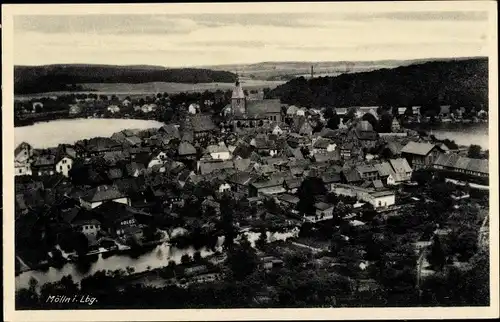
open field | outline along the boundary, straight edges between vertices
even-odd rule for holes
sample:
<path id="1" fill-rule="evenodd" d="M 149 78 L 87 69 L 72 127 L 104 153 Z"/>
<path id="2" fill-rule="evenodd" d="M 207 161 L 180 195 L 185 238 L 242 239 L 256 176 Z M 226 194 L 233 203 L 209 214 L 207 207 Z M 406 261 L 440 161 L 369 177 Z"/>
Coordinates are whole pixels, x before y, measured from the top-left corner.
<path id="1" fill-rule="evenodd" d="M 89 91 L 76 91 L 71 93 L 94 93 L 108 95 L 114 94 L 121 98 L 128 96 L 133 97 L 149 95 L 166 92 L 169 93 L 192 92 L 215 91 L 219 89 L 225 91 L 234 87 L 234 83 L 207 83 L 189 84 L 181 83 L 159 82 L 151 82 L 149 83 L 130 84 L 126 83 L 96 83 L 80 84 Z M 243 87 L 248 90 L 253 90 L 262 89 L 267 87 L 272 89 L 279 85 L 284 83 L 284 81 L 247 80 L 241 81 Z M 20 100 L 51 96 L 55 96 L 70 93 L 69 91 L 61 91 L 57 92 L 50 92 L 31 94 L 16 95 L 15 98 Z M 90 91 L 92 88 L 94 91 Z"/>

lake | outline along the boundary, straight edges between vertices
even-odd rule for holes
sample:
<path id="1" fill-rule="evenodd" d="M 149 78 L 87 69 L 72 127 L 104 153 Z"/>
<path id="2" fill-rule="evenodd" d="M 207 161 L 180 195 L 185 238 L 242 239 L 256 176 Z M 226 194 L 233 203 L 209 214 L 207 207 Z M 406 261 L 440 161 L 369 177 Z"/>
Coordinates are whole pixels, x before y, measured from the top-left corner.
<path id="1" fill-rule="evenodd" d="M 114 133 L 126 129 L 137 129 L 158 128 L 164 125 L 164 123 L 151 120 L 123 119 L 85 119 L 80 119 L 52 120 L 54 121 L 36 123 L 32 125 L 14 128 L 14 142 L 16 146 L 22 142 L 27 142 L 35 148 L 44 148 L 55 147 L 62 143 L 69 144 L 73 144 L 77 141 L 83 139 L 89 139 L 95 137 L 109 137 Z"/>
<path id="2" fill-rule="evenodd" d="M 91 263 L 87 271 L 81 271 L 76 264 L 71 262 L 67 263 L 61 268 L 50 267 L 47 271 L 35 270 L 23 272 L 15 278 L 15 285 L 16 289 L 25 288 L 29 288 L 29 281 L 32 277 L 35 278 L 40 286 L 46 283 L 56 282 L 66 275 L 71 275 L 74 281 L 78 283 L 84 278 L 91 275 L 101 270 L 109 270 L 126 269 L 128 266 L 133 267 L 136 273 L 167 266 L 169 261 L 173 259 L 177 264 L 181 263 L 181 258 L 185 253 L 192 257 L 196 250 L 192 247 L 182 249 L 172 246 L 167 242 L 159 245 L 152 250 L 135 258 L 125 254 L 118 254 L 105 258 L 99 253 L 97 261 Z M 287 239 L 298 236 L 298 228 L 282 233 L 274 232 L 276 233 L 267 232 L 267 238 L 268 242 Z M 254 248 L 255 246 L 255 241 L 259 238 L 260 234 L 252 231 L 244 233 Z M 206 257 L 215 253 L 207 248 L 198 249 L 202 257 Z M 219 238 L 215 251 L 222 251 L 222 247 L 224 240 L 223 236 Z M 241 235 L 235 239 L 236 243 L 241 237 Z"/>
<path id="3" fill-rule="evenodd" d="M 480 145 L 483 150 L 489 149 L 489 134 L 488 123 L 477 123 L 475 124 L 444 124 L 433 126 L 420 126 L 417 128 L 426 131 L 430 134 L 433 134 L 436 138 L 441 140 L 446 139 L 454 140 L 459 145 L 463 145 L 468 146 L 472 144 Z"/>

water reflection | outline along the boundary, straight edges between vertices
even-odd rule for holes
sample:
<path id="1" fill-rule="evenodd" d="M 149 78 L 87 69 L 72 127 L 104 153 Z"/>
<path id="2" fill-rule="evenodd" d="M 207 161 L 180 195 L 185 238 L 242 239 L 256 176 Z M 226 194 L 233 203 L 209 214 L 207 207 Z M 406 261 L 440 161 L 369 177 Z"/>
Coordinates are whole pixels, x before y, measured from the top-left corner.
<path id="1" fill-rule="evenodd" d="M 106 253 L 93 255 L 91 256 L 90 261 L 82 262 L 75 262 L 67 263 L 60 268 L 51 267 L 44 271 L 31 271 L 25 272 L 16 277 L 16 289 L 27 288 L 31 277 L 37 280 L 39 285 L 47 283 L 59 281 L 64 275 L 72 275 L 74 281 L 79 282 L 84 278 L 101 270 L 113 270 L 121 269 L 125 270 L 128 267 L 132 267 L 136 273 L 156 268 L 167 266 L 169 261 L 173 261 L 179 264 L 183 255 L 188 255 L 192 257 L 198 251 L 193 247 L 182 249 L 172 246 L 166 242 L 157 246 L 153 249 L 145 253 L 140 254 L 136 253 L 123 253 L 117 254 L 107 257 Z M 269 242 L 280 240 L 298 236 L 298 228 L 290 231 L 282 233 L 273 233 L 267 232 L 267 238 Z M 198 250 L 203 258 L 211 255 L 218 251 L 222 251 L 222 247 L 224 240 L 224 235 L 218 238 L 215 250 L 208 249 L 204 247 Z M 244 233 L 254 248 L 255 243 L 261 234 L 253 231 Z M 234 240 L 237 242 L 241 239 L 241 235 Z"/>

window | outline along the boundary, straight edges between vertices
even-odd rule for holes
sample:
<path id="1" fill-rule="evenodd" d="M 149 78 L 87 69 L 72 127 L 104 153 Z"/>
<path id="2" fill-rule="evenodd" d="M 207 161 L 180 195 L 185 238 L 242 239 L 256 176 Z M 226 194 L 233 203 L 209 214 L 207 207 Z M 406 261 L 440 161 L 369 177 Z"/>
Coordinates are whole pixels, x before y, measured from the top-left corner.
<path id="1" fill-rule="evenodd" d="M 20 175 L 23 171 L 22 169 L 19 169 L 19 170 Z"/>

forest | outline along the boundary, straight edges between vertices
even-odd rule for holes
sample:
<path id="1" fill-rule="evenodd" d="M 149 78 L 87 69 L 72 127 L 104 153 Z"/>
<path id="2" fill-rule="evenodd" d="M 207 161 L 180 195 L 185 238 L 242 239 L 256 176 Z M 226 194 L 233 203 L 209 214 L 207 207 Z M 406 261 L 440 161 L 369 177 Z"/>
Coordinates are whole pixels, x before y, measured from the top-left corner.
<path id="1" fill-rule="evenodd" d="M 95 65 L 49 65 L 45 66 L 14 66 L 14 94 L 24 94 L 39 93 L 57 91 L 72 91 L 83 90 L 81 84 L 96 83 L 128 83 L 132 84 L 152 82 L 197 83 L 206 83 L 219 82 L 230 83 L 236 81 L 236 75 L 230 72 L 224 71 L 217 71 L 206 69 L 195 69 L 191 68 L 171 69 L 142 66 L 117 66 Z"/>
<path id="2" fill-rule="evenodd" d="M 313 108 L 328 107 L 373 106 L 422 106 L 422 114 L 427 107 L 438 105 L 456 105 L 487 109 L 488 101 L 488 58 L 475 58 L 463 60 L 429 62 L 390 69 L 382 69 L 368 72 L 345 74 L 334 77 L 320 77 L 307 80 L 302 76 L 277 87 L 269 93 L 269 98 L 280 98 L 283 103 Z"/>

